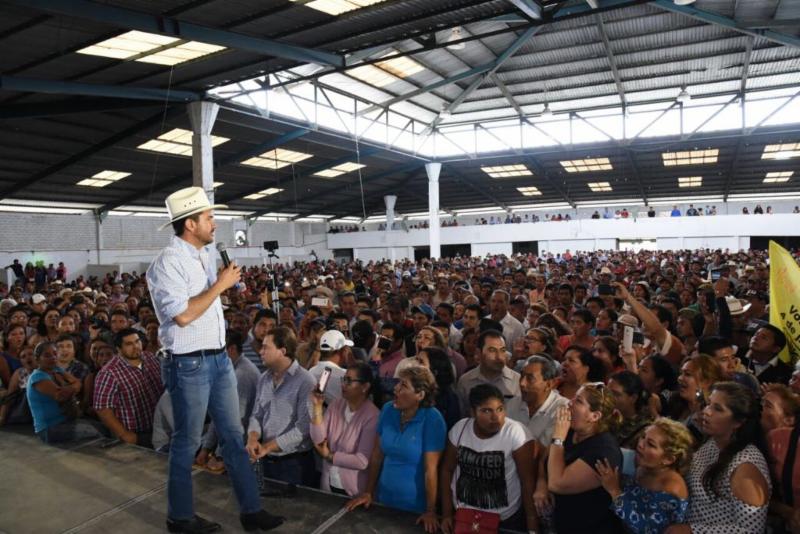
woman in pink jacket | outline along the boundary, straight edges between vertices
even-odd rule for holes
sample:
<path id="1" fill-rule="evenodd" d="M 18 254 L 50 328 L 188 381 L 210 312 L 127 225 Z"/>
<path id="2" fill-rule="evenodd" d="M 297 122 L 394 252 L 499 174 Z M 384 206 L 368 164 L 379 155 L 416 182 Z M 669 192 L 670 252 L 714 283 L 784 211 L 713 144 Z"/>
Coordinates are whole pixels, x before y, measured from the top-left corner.
<path id="1" fill-rule="evenodd" d="M 316 389 L 312 394 L 312 415 L 310 429 L 310 435 L 317 451 L 323 459 L 321 489 L 344 495 L 357 496 L 366 490 L 368 471 L 367 467 L 375 444 L 379 411 L 370 399 L 370 393 L 379 394 L 380 388 L 373 388 L 373 374 L 368 364 L 360 362 L 348 367 L 347 371 L 341 382 L 342 398 L 335 400 L 323 414 L 324 395 Z"/>

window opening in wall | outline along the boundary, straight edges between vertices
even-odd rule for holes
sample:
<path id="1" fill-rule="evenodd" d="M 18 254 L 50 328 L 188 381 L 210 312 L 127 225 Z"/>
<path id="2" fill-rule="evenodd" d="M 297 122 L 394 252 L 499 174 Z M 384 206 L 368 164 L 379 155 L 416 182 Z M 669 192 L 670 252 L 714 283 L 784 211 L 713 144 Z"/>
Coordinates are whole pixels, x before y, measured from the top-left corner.
<path id="1" fill-rule="evenodd" d="M 617 239 L 617 249 L 620 250 L 638 252 L 642 250 L 657 250 L 657 241 L 653 238 L 645 238 L 643 239 L 635 239 L 631 240 Z"/>

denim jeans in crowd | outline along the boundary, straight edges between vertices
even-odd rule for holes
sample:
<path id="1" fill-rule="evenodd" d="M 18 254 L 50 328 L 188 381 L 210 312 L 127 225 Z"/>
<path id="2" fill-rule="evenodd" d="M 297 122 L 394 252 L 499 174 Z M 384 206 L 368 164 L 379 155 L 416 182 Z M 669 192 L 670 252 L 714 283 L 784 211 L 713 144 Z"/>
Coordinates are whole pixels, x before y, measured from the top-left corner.
<path id="1" fill-rule="evenodd" d="M 83 419 L 69 421 L 65 421 L 48 427 L 37 434 L 43 442 L 50 444 L 58 443 L 73 442 L 84 440 L 101 438 L 105 436 L 104 428 L 101 424 L 94 421 Z"/>
<path id="2" fill-rule="evenodd" d="M 172 357 L 162 361 L 162 377 L 171 397 L 174 419 L 174 429 L 169 451 L 167 495 L 168 493 L 168 518 L 175 520 L 191 519 L 194 515 L 191 471 L 196 453 L 200 446 L 205 416 L 208 411 L 214 421 L 218 438 L 222 448 L 223 459 L 242 513 L 257 513 L 261 508 L 256 478 L 243 442 L 243 432 L 239 411 L 237 384 L 232 364 L 225 352 L 214 356 L 182 357 Z"/>
<path id="3" fill-rule="evenodd" d="M 285 457 L 277 456 L 268 456 L 261 459 L 263 476 L 267 478 L 278 480 L 293 485 L 303 485 L 311 487 L 318 487 L 319 483 L 318 476 L 315 468 L 313 455 L 312 451 L 304 451 L 306 452 L 292 454 Z"/>

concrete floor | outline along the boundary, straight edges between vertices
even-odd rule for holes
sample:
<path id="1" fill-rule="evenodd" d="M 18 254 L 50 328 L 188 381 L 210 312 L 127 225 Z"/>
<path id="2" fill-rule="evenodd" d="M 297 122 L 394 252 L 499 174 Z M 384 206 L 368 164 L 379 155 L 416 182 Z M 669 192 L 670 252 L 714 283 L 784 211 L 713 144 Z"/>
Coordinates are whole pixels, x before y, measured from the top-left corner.
<path id="1" fill-rule="evenodd" d="M 103 441 L 94 441 L 62 448 L 45 445 L 29 432 L 5 429 L 0 432 L 0 533 L 14 534 L 91 533 L 139 534 L 165 532 L 166 496 L 166 457 L 146 449 L 125 445 L 102 448 Z M 314 533 L 390 534 L 423 531 L 414 525 L 414 515 L 378 507 L 346 514 L 331 524 L 330 520 L 342 507 L 346 499 L 302 487 L 294 498 L 263 498 L 265 510 L 287 517 L 287 523 L 271 532 L 299 534 Z M 243 532 L 238 520 L 238 507 L 227 477 L 196 470 L 194 477 L 196 510 L 205 517 L 221 523 L 225 532 Z"/>

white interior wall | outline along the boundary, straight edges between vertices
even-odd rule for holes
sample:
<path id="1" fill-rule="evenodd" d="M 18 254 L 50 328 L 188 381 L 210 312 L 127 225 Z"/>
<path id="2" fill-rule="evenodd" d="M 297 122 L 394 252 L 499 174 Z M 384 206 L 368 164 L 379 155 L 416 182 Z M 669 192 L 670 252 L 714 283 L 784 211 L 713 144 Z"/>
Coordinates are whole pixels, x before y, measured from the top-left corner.
<path id="1" fill-rule="evenodd" d="M 473 254 L 508 253 L 513 242 L 538 241 L 539 251 L 557 253 L 617 248 L 617 240 L 655 240 L 659 249 L 704 248 L 716 248 L 736 250 L 749 248 L 751 236 L 800 235 L 800 214 L 777 214 L 772 216 L 734 215 L 720 215 L 712 217 L 664 217 L 637 219 L 614 219 L 604 220 L 580 219 L 571 221 L 448 227 L 441 229 L 441 241 L 443 245 L 471 243 Z M 358 258 L 368 253 L 374 260 L 384 254 L 362 252 L 368 249 L 386 247 L 387 243 L 410 247 L 427 246 L 429 230 L 420 230 L 381 232 L 373 231 L 328 235 L 328 248 L 349 248 Z"/>
<path id="2" fill-rule="evenodd" d="M 0 266 L 10 265 L 15 258 L 22 263 L 42 261 L 45 265 L 64 261 L 70 279 L 82 275 L 101 276 L 114 270 L 143 272 L 161 248 L 167 244 L 173 235 L 170 226 L 163 230 L 157 230 L 165 222 L 165 218 L 126 216 L 109 216 L 99 225 L 93 215 L 41 215 L 25 213 L 0 212 Z M 332 258 L 332 253 L 327 246 L 327 237 L 324 224 L 256 222 L 250 226 L 243 220 L 221 220 L 217 219 L 216 240 L 226 244 L 231 257 L 246 266 L 259 265 L 269 261 L 262 245 L 264 241 L 277 240 L 279 245 L 275 262 L 310 261 L 312 249 L 322 260 Z M 237 228 L 247 231 L 248 247 L 234 247 L 234 232 Z M 10 269 L 0 275 L 0 281 L 8 282 L 13 279 Z"/>
<path id="3" fill-rule="evenodd" d="M 471 244 L 473 255 L 511 254 L 514 241 L 538 241 L 540 251 L 554 252 L 616 248 L 617 239 L 655 239 L 659 249 L 701 248 L 728 248 L 734 250 L 750 248 L 750 236 L 800 235 L 800 215 L 778 214 L 770 216 L 719 215 L 715 217 L 695 217 L 615 220 L 581 220 L 527 224 L 448 227 L 441 229 L 442 244 Z M 143 217 L 109 217 L 99 226 L 91 215 L 42 215 L 0 212 L 0 265 L 8 265 L 16 258 L 23 262 L 65 263 L 71 278 L 81 275 L 103 273 L 114 269 L 142 272 L 171 236 L 170 229 L 158 231 L 163 219 Z M 250 226 L 245 222 L 220 220 L 216 239 L 227 244 L 231 256 L 244 265 L 261 265 L 269 261 L 261 245 L 265 240 L 278 240 L 277 262 L 309 261 L 313 250 L 322 260 L 333 258 L 333 249 L 353 249 L 354 257 L 363 261 L 414 258 L 414 247 L 428 246 L 428 230 L 380 232 L 374 231 L 327 235 L 323 224 L 257 222 Z M 235 229 L 246 229 L 249 246 L 233 247 Z M 0 278 L 6 282 L 12 275 L 7 270 Z M 98 238 L 103 249 L 97 250 Z"/>

